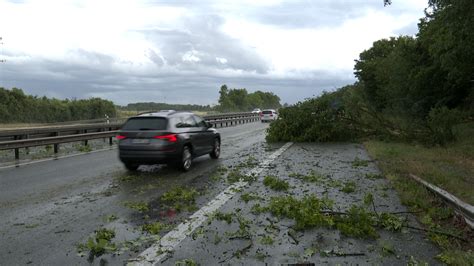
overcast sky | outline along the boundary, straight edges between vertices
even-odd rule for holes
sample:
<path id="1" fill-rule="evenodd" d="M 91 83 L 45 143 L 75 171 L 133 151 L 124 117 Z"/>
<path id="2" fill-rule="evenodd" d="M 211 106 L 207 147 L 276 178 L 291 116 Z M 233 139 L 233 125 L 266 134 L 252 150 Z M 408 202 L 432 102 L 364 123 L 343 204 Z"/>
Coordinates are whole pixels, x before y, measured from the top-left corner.
<path id="1" fill-rule="evenodd" d="M 267 0 L 216 0 L 182 1 L 162 0 L 158 1 L 126 0 L 36 0 L 0 0 L 0 35 L 3 39 L 0 48 L 0 58 L 7 61 L 0 64 L 0 87 L 18 87 L 31 94 L 62 98 L 79 98 L 102 97 L 123 105 L 131 102 L 148 101 L 176 103 L 216 104 L 220 86 L 225 83 L 231 88 L 246 88 L 250 91 L 260 90 L 273 92 L 280 96 L 283 102 L 293 103 L 354 82 L 353 65 L 360 52 L 371 47 L 372 43 L 378 39 L 401 35 L 414 35 L 428 0 L 393 0 L 392 6 L 384 7 L 383 0 L 301 0 L 289 1 Z"/>

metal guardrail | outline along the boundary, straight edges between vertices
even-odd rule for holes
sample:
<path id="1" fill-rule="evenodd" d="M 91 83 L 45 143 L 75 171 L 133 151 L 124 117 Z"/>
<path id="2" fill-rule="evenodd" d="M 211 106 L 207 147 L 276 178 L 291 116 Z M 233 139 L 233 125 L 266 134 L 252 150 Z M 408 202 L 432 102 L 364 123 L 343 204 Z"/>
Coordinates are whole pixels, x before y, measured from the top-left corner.
<path id="1" fill-rule="evenodd" d="M 58 126 L 44 127 L 34 127 L 30 128 L 18 129 L 0 130 L 0 141 L 24 139 L 46 137 L 64 135 L 69 135 L 85 133 L 94 132 L 107 131 L 119 129 L 124 123 L 111 123 L 107 124 L 103 123 L 101 124 L 93 124 L 71 125 Z"/>
<path id="2" fill-rule="evenodd" d="M 6 130 L 0 131 L 0 150 L 15 150 L 15 159 L 19 161 L 19 149 L 40 146 L 53 145 L 55 154 L 59 152 L 59 144 L 71 142 L 84 141 L 84 145 L 87 145 L 89 140 L 104 138 L 109 138 L 109 144 L 113 146 L 113 137 L 117 134 L 117 130 L 120 129 L 123 123 L 114 123 L 110 124 L 98 124 L 76 125 L 31 128 L 16 130 Z M 254 122 L 259 120 L 258 114 L 246 113 L 233 113 L 229 114 L 224 114 L 208 116 L 204 116 L 204 119 L 215 127 L 226 127 L 250 122 Z"/>
<path id="3" fill-rule="evenodd" d="M 83 124 L 65 125 L 58 125 L 43 127 L 34 127 L 18 129 L 14 129 L 0 130 L 0 141 L 14 140 L 35 138 L 59 136 L 60 135 L 69 135 L 85 133 L 107 131 L 119 129 L 123 124 L 123 120 L 122 122 L 102 123 Z M 215 121 L 219 122 L 221 120 L 238 118 L 255 117 L 257 114 L 247 113 L 225 113 L 227 114 L 222 114 L 203 116 L 204 120 L 211 122 Z M 103 118 L 101 122 L 105 122 Z"/>
<path id="4" fill-rule="evenodd" d="M 438 187 L 427 182 L 416 175 L 410 174 L 409 176 L 416 181 L 421 184 L 425 186 L 426 188 L 440 197 L 447 203 L 452 206 L 456 213 L 460 214 L 464 218 L 466 222 L 470 227 L 474 229 L 474 206 L 464 202 L 458 198 L 446 191 Z"/>

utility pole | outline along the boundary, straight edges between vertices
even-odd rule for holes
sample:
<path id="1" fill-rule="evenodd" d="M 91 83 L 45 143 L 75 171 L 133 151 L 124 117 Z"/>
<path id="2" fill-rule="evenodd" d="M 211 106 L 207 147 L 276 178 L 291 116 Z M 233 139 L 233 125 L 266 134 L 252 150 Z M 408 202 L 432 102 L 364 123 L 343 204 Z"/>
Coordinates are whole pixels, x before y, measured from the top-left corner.
<path id="1" fill-rule="evenodd" d="M 390 0 L 384 0 L 384 7 L 388 5 L 391 5 L 392 3 L 392 1 Z"/>

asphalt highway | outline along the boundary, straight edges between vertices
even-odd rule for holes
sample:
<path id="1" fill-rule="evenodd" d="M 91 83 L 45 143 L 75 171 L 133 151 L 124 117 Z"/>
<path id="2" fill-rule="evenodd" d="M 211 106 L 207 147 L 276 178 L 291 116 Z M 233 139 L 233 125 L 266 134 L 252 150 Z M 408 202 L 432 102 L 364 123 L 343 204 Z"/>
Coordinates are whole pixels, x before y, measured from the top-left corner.
<path id="1" fill-rule="evenodd" d="M 413 215 L 407 212 L 389 181 L 381 176 L 375 164 L 361 145 L 345 143 L 317 144 L 302 143 L 296 144 L 288 143 L 266 144 L 265 131 L 268 125 L 256 122 L 222 129 L 222 152 L 220 160 L 211 160 L 208 155 L 195 159 L 192 171 L 186 173 L 164 166 L 142 166 L 137 173 L 128 173 L 118 160 L 116 149 L 96 152 L 9 168 L 0 169 L 0 265 L 121 265 L 144 258 L 140 263 L 153 261 L 158 264 L 178 265 L 228 265 L 284 265 L 311 262 L 317 264 L 400 265 L 427 262 L 431 265 L 440 263 L 433 258 L 441 252 L 430 242 L 422 231 L 377 229 L 376 237 L 353 237 L 345 235 L 336 227 L 324 226 L 294 231 L 295 222 L 290 219 L 276 216 L 268 211 L 256 212 L 255 205 L 269 206 L 273 198 L 290 196 L 297 200 L 312 195 L 332 202 L 335 213 L 347 212 L 355 206 L 363 206 L 369 193 L 373 199 L 372 209 L 378 214 L 397 213 L 412 226 L 420 227 Z M 115 250 L 94 256 L 77 247 L 94 237 L 95 232 L 103 227 L 116 233 L 112 240 Z M 163 194 L 181 186 L 196 191 L 195 203 L 181 209 L 164 205 Z M 264 184 L 263 179 L 268 176 L 284 180 L 288 186 L 286 191 L 277 191 Z M 143 225 L 161 222 L 165 227 L 155 236 L 143 231 Z M 237 173 L 249 173 L 252 179 L 242 182 L 232 176 Z M 162 250 L 163 243 L 175 243 L 172 250 Z M 243 195 L 253 195 L 251 199 L 244 200 Z"/>
<path id="2" fill-rule="evenodd" d="M 135 200 L 149 201 L 163 193 L 169 186 L 186 185 L 200 178 L 205 181 L 199 181 L 202 185 L 215 168 L 224 163 L 239 160 L 239 153 L 263 142 L 265 129 L 269 125 L 256 122 L 232 127 L 219 129 L 222 136 L 222 154 L 219 160 L 212 160 L 207 156 L 196 159 L 190 172 L 182 173 L 177 170 L 163 166 L 141 167 L 139 173 L 132 175 L 139 183 L 130 184 L 120 180 L 127 180 L 130 176 L 118 159 L 116 149 L 26 165 L 16 168 L 0 169 L 0 265 L 40 264 L 45 265 L 66 265 L 89 264 L 85 259 L 76 255 L 76 244 L 86 241 L 89 235 L 105 224 L 104 217 L 112 214 L 132 221 L 134 213 L 124 206 L 124 202 Z M 142 187 L 138 194 L 137 187 Z"/>

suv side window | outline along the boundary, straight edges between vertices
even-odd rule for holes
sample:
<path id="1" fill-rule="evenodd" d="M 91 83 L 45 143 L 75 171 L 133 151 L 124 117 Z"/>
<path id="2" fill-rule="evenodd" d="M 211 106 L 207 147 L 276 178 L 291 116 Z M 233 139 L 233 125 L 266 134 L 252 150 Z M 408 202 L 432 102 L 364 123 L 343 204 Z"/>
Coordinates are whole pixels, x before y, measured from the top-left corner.
<path id="1" fill-rule="evenodd" d="M 196 121 L 197 126 L 200 127 L 207 127 L 207 124 L 204 119 L 198 116 L 194 116 L 194 118 Z"/>
<path id="2" fill-rule="evenodd" d="M 193 118 L 192 116 L 188 115 L 180 117 L 178 117 L 176 119 L 177 123 L 175 124 L 176 128 L 180 128 L 197 127 L 196 122 Z"/>

